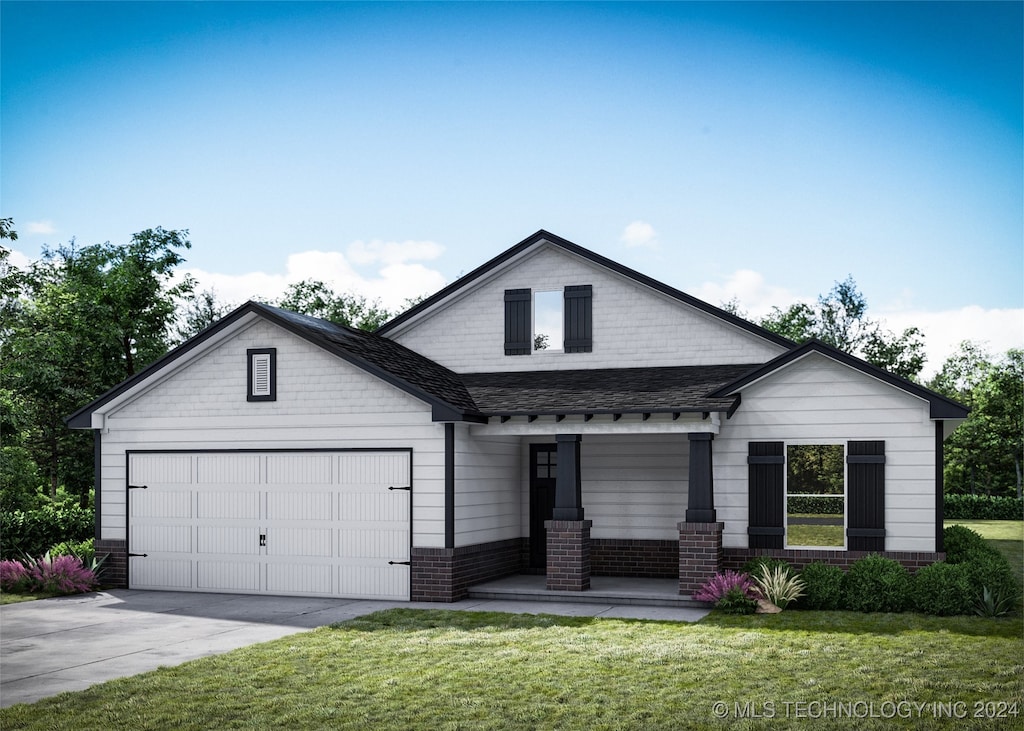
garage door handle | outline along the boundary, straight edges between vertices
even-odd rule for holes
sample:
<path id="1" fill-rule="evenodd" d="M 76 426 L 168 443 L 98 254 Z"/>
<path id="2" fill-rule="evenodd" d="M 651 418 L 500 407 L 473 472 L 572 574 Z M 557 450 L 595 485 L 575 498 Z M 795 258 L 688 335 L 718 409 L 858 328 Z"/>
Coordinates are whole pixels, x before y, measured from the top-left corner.
<path id="1" fill-rule="evenodd" d="M 391 565 L 411 565 L 409 561 L 389 561 L 388 564 Z"/>
<path id="2" fill-rule="evenodd" d="M 403 490 L 407 491 L 411 490 L 411 486 L 403 486 L 405 487 L 397 486 L 389 486 L 388 489 L 389 491 L 398 490 Z"/>

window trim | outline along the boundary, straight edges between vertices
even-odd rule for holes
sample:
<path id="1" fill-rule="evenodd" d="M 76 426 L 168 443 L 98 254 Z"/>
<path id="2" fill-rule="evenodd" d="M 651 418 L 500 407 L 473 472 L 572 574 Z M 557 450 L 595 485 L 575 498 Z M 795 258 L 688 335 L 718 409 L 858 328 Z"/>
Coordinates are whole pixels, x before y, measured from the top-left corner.
<path id="1" fill-rule="evenodd" d="M 784 461 L 783 466 L 783 549 L 802 550 L 847 551 L 849 539 L 847 534 L 849 519 L 849 467 L 848 463 L 849 449 L 847 440 L 835 439 L 828 440 L 820 439 L 795 439 L 793 440 L 782 440 Z M 789 544 L 789 499 L 790 495 L 789 486 L 789 446 L 826 446 L 840 446 L 843 451 L 842 461 L 843 469 L 843 520 L 842 533 L 843 541 L 842 545 L 815 545 Z"/>
<path id="2" fill-rule="evenodd" d="M 247 401 L 252 402 L 276 401 L 276 348 L 252 348 L 246 350 L 247 390 Z M 268 356 L 269 374 L 268 373 L 269 389 L 267 393 L 255 393 L 255 366 L 258 356 Z"/>

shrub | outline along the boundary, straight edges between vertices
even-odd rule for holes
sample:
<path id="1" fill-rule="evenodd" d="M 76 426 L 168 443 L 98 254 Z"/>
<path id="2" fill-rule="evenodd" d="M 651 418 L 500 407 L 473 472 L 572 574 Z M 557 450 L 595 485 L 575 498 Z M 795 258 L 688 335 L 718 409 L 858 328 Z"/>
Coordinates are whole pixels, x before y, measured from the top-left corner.
<path id="1" fill-rule="evenodd" d="M 1010 597 L 997 597 L 991 590 L 985 587 L 982 595 L 974 605 L 975 613 L 980 616 L 987 617 L 993 617 L 1002 616 L 1010 612 L 1014 607 L 1016 602 Z"/>
<path id="2" fill-rule="evenodd" d="M 26 590 L 30 582 L 28 571 L 24 564 L 18 561 L 4 560 L 0 562 L 0 590 L 14 592 L 22 592 Z"/>
<path id="3" fill-rule="evenodd" d="M 896 561 L 876 554 L 857 559 L 843 578 L 843 604 L 845 608 L 855 611 L 868 612 L 902 612 L 906 606 L 910 577 L 906 568 Z"/>
<path id="4" fill-rule="evenodd" d="M 770 556 L 758 556 L 745 563 L 741 568 L 741 572 L 753 576 L 759 573 L 762 569 L 766 569 L 770 572 L 779 567 L 783 568 L 788 575 L 792 576 L 797 573 L 789 562 L 784 559 Z"/>
<path id="5" fill-rule="evenodd" d="M 821 562 L 814 562 L 805 567 L 800 574 L 800 579 L 805 583 L 804 594 L 798 606 L 803 609 L 826 610 L 835 610 L 841 606 L 842 598 L 843 571 L 839 567 Z"/>
<path id="6" fill-rule="evenodd" d="M 31 589 L 35 591 L 58 594 L 70 594 L 87 592 L 93 589 L 97 583 L 95 574 L 89 569 L 84 566 L 81 560 L 73 556 L 58 556 L 52 559 L 48 554 L 38 559 L 34 560 L 28 569 L 28 573 L 32 584 Z"/>
<path id="7" fill-rule="evenodd" d="M 757 599 L 752 597 L 745 590 L 738 586 L 734 586 L 728 590 L 724 596 L 716 603 L 715 607 L 728 614 L 751 614 L 755 612 L 758 606 Z"/>
<path id="8" fill-rule="evenodd" d="M 83 541 L 66 541 L 56 544 L 49 549 L 48 553 L 52 556 L 73 556 L 79 558 L 85 566 L 89 566 L 93 563 L 95 555 L 94 542 L 94 537 Z"/>
<path id="9" fill-rule="evenodd" d="M 714 576 L 699 589 L 693 596 L 694 600 L 717 603 L 722 599 L 733 589 L 737 589 L 756 603 L 757 594 L 750 576 L 745 573 L 739 573 L 727 570 Z"/>
<path id="10" fill-rule="evenodd" d="M 1019 584 L 1010 565 L 1002 555 L 993 550 L 993 553 L 978 554 L 965 564 L 972 593 L 974 599 L 981 599 L 986 588 L 998 599 L 1006 599 L 1015 605 L 1020 596 Z"/>
<path id="11" fill-rule="evenodd" d="M 975 595 L 971 585 L 968 565 L 939 562 L 919 569 L 913 579 L 910 599 L 910 603 L 914 610 L 922 613 L 943 616 L 968 614 L 972 612 Z"/>
<path id="12" fill-rule="evenodd" d="M 964 526 L 954 525 L 945 527 L 943 532 L 944 548 L 946 555 L 946 562 L 953 564 L 964 563 L 970 560 L 974 555 L 998 553 L 995 549 L 988 545 L 980 534 Z"/>
<path id="13" fill-rule="evenodd" d="M 0 511 L 0 536 L 4 536 L 0 548 L 0 558 L 12 559 L 24 556 L 40 556 L 52 546 L 64 541 L 84 541 L 95 534 L 94 512 L 92 508 L 83 508 L 71 500 L 59 502 L 48 502 L 41 507 L 30 511 Z"/>
<path id="14" fill-rule="evenodd" d="M 949 494 L 944 496 L 944 518 L 949 519 L 972 520 L 1021 520 L 1024 515 L 1024 498 L 1005 496 L 973 495 L 966 494 Z"/>

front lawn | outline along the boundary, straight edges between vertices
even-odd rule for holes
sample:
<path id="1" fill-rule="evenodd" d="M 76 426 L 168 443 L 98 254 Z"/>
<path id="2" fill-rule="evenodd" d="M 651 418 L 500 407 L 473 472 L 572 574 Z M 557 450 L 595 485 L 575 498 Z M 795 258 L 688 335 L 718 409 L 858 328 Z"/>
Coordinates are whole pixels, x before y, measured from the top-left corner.
<path id="1" fill-rule="evenodd" d="M 1017 620 L 788 611 L 781 614 L 738 617 L 713 614 L 698 624 L 565 617 L 395 609 L 337 625 L 40 701 L 0 710 L 1 728 L 56 729 L 278 728 L 427 729 L 568 729 L 793 728 L 977 728 L 974 712 L 1006 716 L 985 722 L 983 728 L 1020 728 L 1023 644 Z M 935 720 L 943 714 L 967 718 Z"/>

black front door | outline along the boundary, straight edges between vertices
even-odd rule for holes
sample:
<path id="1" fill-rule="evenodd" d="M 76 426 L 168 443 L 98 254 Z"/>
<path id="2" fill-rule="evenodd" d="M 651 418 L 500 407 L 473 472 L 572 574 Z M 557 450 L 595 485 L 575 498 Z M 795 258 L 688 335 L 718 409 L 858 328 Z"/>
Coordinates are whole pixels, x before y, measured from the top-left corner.
<path id="1" fill-rule="evenodd" d="M 531 444 L 530 449 L 530 567 L 536 569 L 546 569 L 546 533 L 544 522 L 552 519 L 555 499 L 557 444 Z"/>

